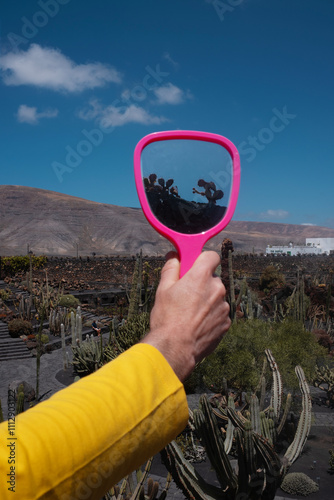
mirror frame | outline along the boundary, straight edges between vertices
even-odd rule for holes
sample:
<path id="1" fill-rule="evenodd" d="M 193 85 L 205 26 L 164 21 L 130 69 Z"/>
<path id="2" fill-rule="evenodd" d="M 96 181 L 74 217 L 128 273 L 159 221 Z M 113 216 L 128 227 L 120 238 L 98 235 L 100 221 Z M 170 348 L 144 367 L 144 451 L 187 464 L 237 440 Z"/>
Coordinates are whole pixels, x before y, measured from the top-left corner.
<path id="1" fill-rule="evenodd" d="M 134 152 L 134 170 L 135 180 L 138 196 L 145 216 L 149 223 L 156 229 L 158 233 L 165 237 L 174 245 L 178 252 L 181 262 L 181 276 L 189 269 L 200 253 L 203 247 L 206 242 L 225 228 L 231 220 L 237 204 L 240 182 L 240 157 L 237 149 L 233 143 L 226 138 L 217 134 L 196 131 L 180 130 L 173 131 L 163 131 L 150 134 L 142 138 L 138 143 Z M 159 221 L 154 215 L 149 204 L 144 187 L 141 163 L 141 155 L 144 148 L 154 142 L 169 140 L 199 140 L 218 144 L 226 149 L 230 155 L 232 160 L 232 186 L 227 209 L 221 221 L 210 229 L 199 233 L 189 234 L 181 233 L 170 229 Z"/>

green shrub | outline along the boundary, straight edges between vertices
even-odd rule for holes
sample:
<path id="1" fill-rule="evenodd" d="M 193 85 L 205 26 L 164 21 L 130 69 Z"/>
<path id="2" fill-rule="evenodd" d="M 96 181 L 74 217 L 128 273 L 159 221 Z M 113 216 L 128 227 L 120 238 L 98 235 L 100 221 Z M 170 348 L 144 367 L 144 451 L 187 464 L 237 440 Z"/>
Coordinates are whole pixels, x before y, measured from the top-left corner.
<path id="1" fill-rule="evenodd" d="M 0 299 L 2 299 L 4 301 L 8 300 L 10 296 L 10 292 L 9 292 L 6 290 L 2 289 L 1 291 L 0 289 Z"/>
<path id="2" fill-rule="evenodd" d="M 285 280 L 284 276 L 275 265 L 268 265 L 264 270 L 260 278 L 259 282 L 259 286 L 261 290 L 266 290 L 264 289 L 270 290 L 279 286 L 281 286 L 285 284 Z"/>
<path id="3" fill-rule="evenodd" d="M 315 374 L 317 364 L 322 365 L 328 358 L 328 354 L 326 349 L 318 344 L 313 333 L 305 329 L 302 322 L 289 319 L 273 325 L 273 337 L 271 349 L 280 369 L 284 383 L 290 388 L 298 388 L 297 381 L 294 371 L 295 365 L 300 365 L 303 369 L 307 380 L 311 383 Z"/>
<path id="4" fill-rule="evenodd" d="M 33 330 L 31 322 L 26 320 L 18 319 L 13 319 L 8 323 L 8 327 L 9 333 L 13 338 L 17 338 L 21 335 L 27 335 L 31 334 Z"/>
<path id="5" fill-rule="evenodd" d="M 299 495 L 306 496 L 319 490 L 319 486 L 309 477 L 303 473 L 288 473 L 285 477 L 281 485 L 281 489 L 285 492 L 294 495 Z"/>
<path id="6" fill-rule="evenodd" d="M 2 267 L 5 274 L 12 276 L 19 272 L 27 272 L 30 267 L 30 260 L 28 255 L 24 256 L 20 256 L 4 257 L 2 259 Z M 46 264 L 47 260 L 46 256 L 32 256 L 31 259 L 33 269 L 38 269 L 42 267 Z"/>
<path id="7" fill-rule="evenodd" d="M 310 332 L 306 331 L 301 322 L 291 320 L 286 320 L 280 323 L 272 323 L 255 319 L 242 322 L 233 323 L 229 331 L 213 354 L 208 357 L 203 363 L 203 374 L 206 385 L 214 390 L 220 391 L 223 386 L 223 378 L 227 380 L 228 386 L 244 391 L 253 391 L 258 384 L 263 364 L 266 348 L 271 349 L 279 367 L 285 385 L 291 389 L 298 388 L 298 382 L 294 369 L 298 363 L 303 368 L 306 377 L 310 382 L 314 377 L 316 363 L 327 358 L 326 350 L 317 343 L 314 335 Z"/>
<path id="8" fill-rule="evenodd" d="M 71 294 L 65 294 L 67 295 L 62 295 L 59 300 L 58 305 L 62 307 L 73 308 L 73 309 L 78 307 L 80 304 L 80 303 L 79 299 L 78 299 Z"/>

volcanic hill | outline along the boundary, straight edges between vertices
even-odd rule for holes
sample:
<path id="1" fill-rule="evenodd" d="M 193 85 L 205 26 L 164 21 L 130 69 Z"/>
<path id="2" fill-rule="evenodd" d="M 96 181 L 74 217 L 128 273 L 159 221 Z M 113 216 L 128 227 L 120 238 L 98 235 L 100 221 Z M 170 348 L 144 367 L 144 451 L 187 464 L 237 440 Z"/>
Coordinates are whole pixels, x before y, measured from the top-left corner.
<path id="1" fill-rule="evenodd" d="M 142 249 L 144 255 L 162 255 L 172 248 L 171 244 L 151 228 L 140 209 L 124 207 L 91 201 L 51 191 L 21 186 L 1 185 L 0 190 L 0 255 L 25 255 L 31 249 L 35 254 L 72 256 L 81 255 L 134 255 Z M 267 244 L 287 244 L 292 240 L 294 244 L 305 243 L 305 239 L 309 237 L 334 238 L 334 229 L 322 227 L 259 222 L 250 222 L 232 221 L 226 229 L 208 243 L 206 248 L 219 251 L 223 238 L 231 238 L 236 251 L 247 252 L 264 252 Z"/>

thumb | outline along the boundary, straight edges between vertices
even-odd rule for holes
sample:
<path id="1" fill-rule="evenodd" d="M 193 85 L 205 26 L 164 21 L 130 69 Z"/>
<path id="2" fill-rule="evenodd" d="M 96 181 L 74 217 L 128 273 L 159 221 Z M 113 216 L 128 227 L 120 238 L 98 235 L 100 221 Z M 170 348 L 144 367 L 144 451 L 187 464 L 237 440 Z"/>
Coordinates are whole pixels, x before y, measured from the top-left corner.
<path id="1" fill-rule="evenodd" d="M 178 254 L 175 252 L 169 252 L 166 256 L 167 261 L 161 271 L 161 278 L 159 286 L 160 288 L 167 289 L 179 280 L 180 268 L 180 264 Z"/>

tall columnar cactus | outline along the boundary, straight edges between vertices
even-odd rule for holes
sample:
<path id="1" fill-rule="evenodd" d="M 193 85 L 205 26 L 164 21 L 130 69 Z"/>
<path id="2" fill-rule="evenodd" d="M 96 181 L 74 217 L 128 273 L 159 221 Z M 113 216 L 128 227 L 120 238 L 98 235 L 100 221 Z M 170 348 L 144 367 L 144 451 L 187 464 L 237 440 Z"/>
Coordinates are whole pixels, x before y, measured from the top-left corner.
<path id="1" fill-rule="evenodd" d="M 20 384 L 17 390 L 16 412 L 16 415 L 23 412 L 24 410 L 24 389 L 23 384 Z"/>
<path id="2" fill-rule="evenodd" d="M 75 330 L 76 340 L 77 343 L 80 343 L 82 339 L 82 321 L 81 310 L 80 306 L 78 306 L 76 312 Z"/>
<path id="3" fill-rule="evenodd" d="M 247 314 L 249 319 L 253 319 L 254 315 L 253 314 L 253 304 L 251 292 L 249 288 L 248 287 L 247 294 L 247 308 L 248 314 Z"/>
<path id="4" fill-rule="evenodd" d="M 42 343 L 41 339 L 43 328 L 44 320 L 46 316 L 46 310 L 47 306 L 45 302 L 40 303 L 39 314 L 39 323 L 40 321 L 37 337 L 37 344 L 36 367 L 36 398 L 38 401 L 39 395 L 39 390 L 40 364 L 40 360 L 42 353 Z"/>
<path id="5" fill-rule="evenodd" d="M 49 326 L 50 332 L 54 334 L 55 335 L 59 335 L 61 332 L 61 324 L 63 324 L 66 332 L 68 329 L 69 324 L 68 309 L 65 307 L 56 306 L 58 307 L 50 310 L 49 319 Z"/>
<path id="6" fill-rule="evenodd" d="M 283 391 L 283 386 L 281 376 L 276 362 L 274 358 L 270 349 L 266 349 L 265 352 L 267 358 L 272 372 L 273 381 L 272 385 L 271 404 L 270 406 L 274 408 L 274 414 L 276 418 L 279 418 L 281 410 Z"/>
<path id="7" fill-rule="evenodd" d="M 19 314 L 22 319 L 30 320 L 31 318 L 33 302 L 33 297 L 31 293 L 26 299 L 23 295 L 20 296 L 19 303 L 19 309 L 18 307 Z"/>
<path id="8" fill-rule="evenodd" d="M 273 320 L 276 321 L 277 319 L 277 297 L 278 296 L 274 295 L 273 300 Z"/>
<path id="9" fill-rule="evenodd" d="M 290 316 L 294 319 L 304 322 L 306 318 L 307 304 L 307 297 L 305 294 L 305 283 L 303 274 L 300 275 L 300 271 L 298 269 L 297 274 L 297 282 L 294 288 L 292 293 L 286 302 L 286 309 L 287 307 L 286 315 Z"/>
<path id="10" fill-rule="evenodd" d="M 63 323 L 61 323 L 61 336 L 62 348 L 63 366 L 63 370 L 66 370 L 67 368 L 66 348 L 65 337 L 65 328 Z"/>
<path id="11" fill-rule="evenodd" d="M 238 297 L 236 301 L 236 308 L 240 307 L 240 311 L 244 314 L 244 318 L 253 320 L 254 316 L 259 319 L 262 313 L 263 307 L 256 299 L 255 295 L 248 286 L 246 279 L 245 277 L 241 282 L 240 291 Z"/>
<path id="12" fill-rule="evenodd" d="M 233 470 L 229 459 L 225 451 L 224 444 L 210 405 L 204 395 L 200 402 L 200 409 L 194 413 L 195 427 L 205 447 L 212 466 L 215 470 L 220 487 L 214 486 L 205 481 L 189 462 L 185 460 L 178 446 L 174 441 L 166 447 L 162 454 L 163 459 L 174 480 L 187 498 L 205 500 L 218 499 L 237 499 L 241 498 L 264 499 L 273 499 L 281 479 L 280 470 L 280 463 L 269 444 L 252 430 L 250 421 L 246 421 L 242 429 L 237 427 L 235 433 L 238 455 L 238 468 Z"/>
<path id="13" fill-rule="evenodd" d="M 228 421 L 224 443 L 224 448 L 227 455 L 231 450 L 233 442 L 233 439 L 234 427 L 232 422 L 229 418 Z M 233 397 L 229 395 L 228 400 L 228 407 L 232 409 L 235 409 L 235 402 Z"/>
<path id="14" fill-rule="evenodd" d="M 236 308 L 235 293 L 234 278 L 233 273 L 232 252 L 230 249 L 228 252 L 228 269 L 229 277 L 230 297 L 230 314 L 233 322 L 236 318 Z"/>
<path id="15" fill-rule="evenodd" d="M 72 342 L 72 346 L 73 348 L 76 344 L 76 335 L 75 320 L 75 316 L 74 311 L 71 311 L 71 332 Z"/>
<path id="16" fill-rule="evenodd" d="M 300 455 L 310 429 L 311 408 L 310 403 L 310 395 L 303 371 L 300 367 L 295 367 L 302 394 L 303 409 L 294 439 L 281 460 L 275 450 L 274 445 L 277 438 L 281 408 L 280 401 L 280 383 L 278 379 L 278 369 L 270 350 L 267 354 L 273 375 L 275 396 L 271 399 L 276 409 L 268 407 L 263 413 L 260 409 L 256 395 L 251 395 L 247 417 L 229 405 L 219 414 L 223 420 L 227 416 L 228 424 L 232 423 L 234 430 L 234 436 L 238 462 L 238 468 L 233 470 L 227 454 L 228 448 L 225 444 L 227 437 L 227 431 L 225 435 L 225 442 L 215 419 L 217 412 L 209 403 L 205 395 L 200 398 L 200 409 L 194 412 L 195 429 L 201 438 L 212 466 L 216 473 L 220 488 L 208 484 L 184 458 L 176 443 L 172 442 L 161 454 L 168 469 L 172 474 L 176 484 L 180 487 L 187 498 L 192 499 L 210 500 L 214 498 L 229 499 L 247 498 L 252 499 L 274 499 L 276 491 L 290 466 Z M 287 415 L 285 411 L 283 418 Z"/>
<path id="17" fill-rule="evenodd" d="M 311 416 L 312 404 L 311 397 L 308 384 L 305 377 L 303 370 L 300 366 L 296 366 L 295 370 L 298 378 L 300 387 L 302 394 L 302 410 L 294 440 L 289 447 L 284 456 L 284 459 L 287 460 L 289 466 L 299 457 L 306 442 L 309 433 L 311 428 Z"/>

